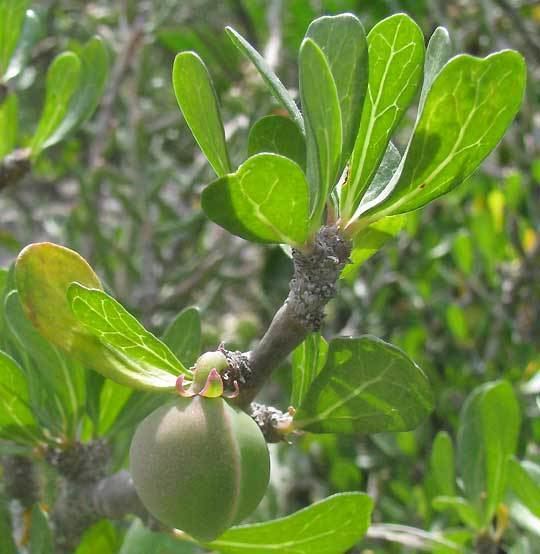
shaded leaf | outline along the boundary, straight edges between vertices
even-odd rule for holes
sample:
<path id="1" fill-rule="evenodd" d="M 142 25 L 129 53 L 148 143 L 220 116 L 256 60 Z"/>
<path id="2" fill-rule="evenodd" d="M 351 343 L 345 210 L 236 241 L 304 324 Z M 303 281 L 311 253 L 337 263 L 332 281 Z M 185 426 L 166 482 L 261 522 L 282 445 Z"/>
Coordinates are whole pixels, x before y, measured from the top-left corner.
<path id="1" fill-rule="evenodd" d="M 274 96 L 289 113 L 291 117 L 304 135 L 304 121 L 302 115 L 287 90 L 259 53 L 236 31 L 231 27 L 226 27 L 226 31 L 230 39 L 235 45 L 254 65 Z"/>
<path id="2" fill-rule="evenodd" d="M 210 543 L 209 547 L 225 554 L 277 552 L 281 554 L 315 554 L 342 553 L 351 547 L 364 536 L 369 526 L 373 502 L 367 494 L 350 492 L 333 495 L 293 514 L 276 520 L 232 528 L 214 542 Z"/>
<path id="3" fill-rule="evenodd" d="M 306 124 L 307 164 L 307 177 L 311 190 L 311 200 L 313 225 L 319 227 L 320 219 L 329 193 L 337 180 L 342 148 L 342 121 L 337 88 L 327 59 L 322 51 L 312 39 L 306 38 L 301 45 L 299 56 L 299 72 L 301 101 Z"/>
<path id="4" fill-rule="evenodd" d="M 34 10 L 27 10 L 21 33 L 15 50 L 12 55 L 7 69 L 3 78 L 7 81 L 19 75 L 26 66 L 31 56 L 32 49 L 43 33 L 43 27 L 39 18 Z"/>
<path id="5" fill-rule="evenodd" d="M 298 128 L 291 119 L 277 115 L 271 115 L 262 118 L 255 123 L 250 131 L 248 141 L 248 156 L 266 152 L 278 154 L 295 161 L 303 170 L 306 165 L 306 147 L 304 137 Z"/>
<path id="6" fill-rule="evenodd" d="M 32 139 L 30 146 L 33 156 L 36 157 L 45 147 L 47 140 L 57 129 L 68 112 L 68 108 L 72 97 L 79 86 L 81 69 L 81 62 L 79 57 L 71 52 L 66 52 L 59 55 L 53 60 L 47 72 L 45 104 L 37 128 Z"/>
<path id="7" fill-rule="evenodd" d="M 77 548 L 74 554 L 117 554 L 121 539 L 118 532 L 112 522 L 108 520 L 102 519 L 93 525 L 85 531 Z"/>
<path id="8" fill-rule="evenodd" d="M 102 39 L 98 37 L 92 37 L 85 45 L 80 52 L 81 72 L 79 86 L 71 98 L 67 112 L 60 124 L 44 143 L 42 148 L 47 148 L 63 139 L 67 134 L 79 127 L 92 116 L 99 102 L 104 90 L 108 75 L 109 65 L 108 53 Z"/>
<path id="9" fill-rule="evenodd" d="M 328 344 L 324 338 L 318 333 L 312 333 L 293 351 L 292 358 L 292 389 L 290 403 L 293 406 L 299 406 L 308 391 L 311 384 L 320 372 L 325 364 L 328 350 Z"/>
<path id="10" fill-rule="evenodd" d="M 415 429 L 433 408 L 433 399 L 429 383 L 424 373 L 404 352 L 390 344 L 371 336 L 364 336 L 356 338 L 340 338 L 331 340 L 326 364 L 311 386 L 294 419 L 296 425 L 307 431 L 323 433 L 374 433 L 386 431 L 405 431 Z"/>
<path id="11" fill-rule="evenodd" d="M 163 341 L 186 367 L 191 367 L 196 361 L 201 352 L 201 322 L 199 310 L 193 307 L 182 310 L 170 324 L 165 331 L 162 338 Z"/>
<path id="12" fill-rule="evenodd" d="M 214 170 L 219 177 L 231 172 L 231 167 L 218 100 L 210 75 L 204 63 L 195 52 L 182 52 L 176 56 L 174 61 L 172 79 L 177 102 L 192 133 L 199 146 Z"/>
<path id="13" fill-rule="evenodd" d="M 12 93 L 6 96 L 4 100 L 0 105 L 0 128 L 2 131 L 0 134 L 0 160 L 15 149 L 18 133 L 18 100 L 16 95 Z"/>
<path id="14" fill-rule="evenodd" d="M 452 439 L 446 431 L 439 431 L 436 436 L 433 444 L 430 459 L 430 469 L 434 479 L 438 494 L 442 496 L 454 496 L 455 492 L 455 457 Z"/>
<path id="15" fill-rule="evenodd" d="M 364 29 L 359 19 L 351 13 L 346 13 L 334 16 L 323 16 L 313 21 L 308 28 L 305 36 L 312 39 L 321 49 L 327 58 L 335 83 L 339 101 L 342 123 L 342 151 L 340 168 L 343 168 L 351 153 L 356 139 L 368 80 L 368 49 Z"/>
<path id="16" fill-rule="evenodd" d="M 255 242 L 272 243 L 285 243 L 295 246 L 303 243 L 307 239 L 308 209 L 308 187 L 304 174 L 298 165 L 285 157 L 274 154 L 257 154 L 249 159 L 240 166 L 237 172 L 215 181 L 204 190 L 202 196 L 202 207 L 209 218 L 235 235 Z"/>
<path id="17" fill-rule="evenodd" d="M 54 547 L 52 535 L 49 525 L 48 516 L 41 508 L 39 504 L 35 504 L 32 509 L 31 516 L 30 548 L 29 550 L 30 554 L 54 554 Z"/>
<path id="18" fill-rule="evenodd" d="M 522 504 L 536 517 L 540 519 L 540 466 L 528 461 L 519 462 L 516 458 L 511 458 L 508 462 L 508 487 L 517 497 Z"/>
<path id="19" fill-rule="evenodd" d="M 0 397 L 2 408 L 0 412 L 0 438 L 10 439 L 18 443 L 31 444 L 39 441 L 41 436 L 38 425 L 29 405 L 28 386 L 23 371 L 13 359 L 5 353 L 0 350 Z"/>
<path id="20" fill-rule="evenodd" d="M 421 83 L 424 60 L 424 36 L 418 25 L 407 14 L 396 14 L 378 23 L 369 33 L 367 38 L 369 55 L 369 79 L 367 92 L 358 133 L 351 158 L 348 184 L 342 191 L 342 212 L 345 219 L 357 219 L 356 210 L 367 188 L 371 182 L 384 155 L 392 134 L 405 114 Z"/>
<path id="21" fill-rule="evenodd" d="M 151 531 L 137 519 L 130 526 L 124 538 L 119 554 L 148 554 L 150 551 L 158 554 L 194 554 L 199 551 L 195 545 L 173 538 L 164 533 L 159 533 Z"/>
<path id="22" fill-rule="evenodd" d="M 439 496 L 433 499 L 432 505 L 435 510 L 440 511 L 452 510 L 457 514 L 461 521 L 473 529 L 480 529 L 481 525 L 478 514 L 474 507 L 464 498 L 456 496 Z"/>
<path id="23" fill-rule="evenodd" d="M 373 255 L 385 244 L 396 236 L 402 229 L 406 221 L 406 215 L 400 215 L 398 216 L 390 216 L 377 221 L 355 234 L 353 241 L 353 247 L 350 255 L 351 263 L 345 266 L 340 277 L 350 282 L 355 278 L 361 265 Z"/>
<path id="24" fill-rule="evenodd" d="M 457 441 L 458 462 L 465 494 L 470 501 L 483 515 L 482 523 L 486 524 L 492 518 L 505 490 L 507 470 L 507 458 L 515 453 L 520 424 L 520 408 L 511 385 L 503 380 L 485 384 L 475 389 L 468 398 L 461 413 Z"/>
<path id="25" fill-rule="evenodd" d="M 107 378 L 101 388 L 99 398 L 99 409 L 98 432 L 99 436 L 105 436 L 108 432 L 114 423 L 129 399 L 133 393 L 133 389 L 121 385 Z"/>

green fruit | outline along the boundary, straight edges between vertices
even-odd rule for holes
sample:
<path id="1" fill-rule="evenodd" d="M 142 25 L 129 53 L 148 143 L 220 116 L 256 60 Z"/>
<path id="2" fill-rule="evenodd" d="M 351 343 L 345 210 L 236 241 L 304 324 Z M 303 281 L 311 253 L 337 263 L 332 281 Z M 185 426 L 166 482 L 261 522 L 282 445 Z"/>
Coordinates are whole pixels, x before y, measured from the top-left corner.
<path id="1" fill-rule="evenodd" d="M 246 413 L 231 406 L 221 398 L 207 398 L 195 396 L 191 398 L 177 398 L 173 403 L 160 407 L 142 421 L 135 433 L 130 449 L 131 471 L 135 487 L 141 500 L 150 513 L 167 526 L 180 529 L 204 543 L 213 540 L 231 526 L 249 516 L 260 502 L 268 485 L 270 464 L 267 446 L 259 427 Z"/>

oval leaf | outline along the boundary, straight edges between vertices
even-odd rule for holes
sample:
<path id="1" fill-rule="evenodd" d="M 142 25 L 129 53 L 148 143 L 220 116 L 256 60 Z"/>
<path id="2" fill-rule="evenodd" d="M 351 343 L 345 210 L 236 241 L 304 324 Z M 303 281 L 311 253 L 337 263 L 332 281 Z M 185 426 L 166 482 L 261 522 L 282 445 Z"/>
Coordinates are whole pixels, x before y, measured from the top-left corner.
<path id="1" fill-rule="evenodd" d="M 330 191 L 337 179 L 342 149 L 342 124 L 340 107 L 337 89 L 328 61 L 322 51 L 312 39 L 306 38 L 302 44 L 299 55 L 300 93 L 306 124 L 307 158 L 307 177 L 311 188 L 313 225 L 318 227 Z"/>
<path id="2" fill-rule="evenodd" d="M 294 246 L 302 244 L 307 239 L 308 207 L 308 187 L 304 174 L 298 165 L 285 157 L 274 154 L 259 154 L 250 158 L 240 166 L 237 172 L 222 178 L 209 185 L 202 193 L 202 206 L 209 218 L 235 235 L 255 242 L 272 243 L 285 243 Z"/>
<path id="3" fill-rule="evenodd" d="M 522 56 L 515 51 L 503 51 L 481 59 L 466 55 L 455 56 L 437 75 L 426 98 L 425 104 L 402 164 L 402 170 L 397 172 L 384 195 L 384 200 L 370 211 L 370 215 L 392 214 L 403 213 L 417 209 L 454 188 L 471 174 L 499 142 L 521 106 L 525 86 L 526 68 Z"/>
<path id="4" fill-rule="evenodd" d="M 324 554 L 345 552 L 364 536 L 370 523 L 373 501 L 367 494 L 351 492 L 333 495 L 293 514 L 270 522 L 239 526 L 231 529 L 209 545 L 213 549 L 226 554 L 247 554 L 271 552 L 278 552 L 282 554 Z"/>
<path id="5" fill-rule="evenodd" d="M 405 431 L 415 429 L 433 408 L 432 392 L 427 378 L 420 368 L 400 349 L 375 337 L 364 336 L 357 338 L 339 338 L 331 341 L 326 365 L 311 386 L 294 419 L 296 426 L 307 431 L 322 433 L 376 433 L 386 431 Z"/>
<path id="6" fill-rule="evenodd" d="M 367 38 L 369 54 L 369 80 L 367 93 L 357 138 L 351 158 L 349 176 L 347 184 L 342 190 L 342 210 L 344 219 L 356 219 L 354 213 L 368 186 L 373 179 L 386 150 L 392 134 L 405 114 L 421 83 L 424 60 L 424 36 L 418 25 L 406 14 L 397 14 L 382 21 L 373 27 Z"/>
<path id="7" fill-rule="evenodd" d="M 79 57 L 72 52 L 65 52 L 55 58 L 48 69 L 46 81 L 46 94 L 45 103 L 39 123 L 30 145 L 32 154 L 35 158 L 44 148 L 47 140 L 56 130 L 66 115 L 72 97 L 80 84 L 81 62 Z"/>
<path id="8" fill-rule="evenodd" d="M 182 52 L 176 56 L 174 61 L 172 79 L 177 102 L 194 137 L 213 169 L 219 177 L 231 172 L 231 166 L 217 96 L 209 73 L 204 63 L 195 52 Z"/>
<path id="9" fill-rule="evenodd" d="M 334 16 L 323 16 L 313 21 L 308 28 L 305 36 L 312 39 L 321 49 L 327 58 L 337 89 L 342 121 L 343 145 L 340 168 L 344 166 L 350 155 L 356 139 L 368 80 L 368 49 L 364 29 L 359 19 L 352 14 L 347 13 Z"/>
<path id="10" fill-rule="evenodd" d="M 36 13 L 32 10 L 27 10 L 22 30 L 15 50 L 12 55 L 7 69 L 4 75 L 4 80 L 7 81 L 17 76 L 26 66 L 30 58 L 32 49 L 43 33 L 42 23 Z"/>
<path id="11" fill-rule="evenodd" d="M 25 17 L 28 0 L 12 0 L 0 2 L 0 82 L 5 75 L 10 60 L 18 42 L 22 30 Z"/>
<path id="12" fill-rule="evenodd" d="M 262 118 L 255 123 L 250 131 L 248 141 L 248 154 L 250 157 L 258 153 L 273 153 L 281 155 L 294 161 L 304 170 L 306 163 L 306 147 L 304 137 L 292 120 L 286 117 L 275 115 L 271 115 Z"/>

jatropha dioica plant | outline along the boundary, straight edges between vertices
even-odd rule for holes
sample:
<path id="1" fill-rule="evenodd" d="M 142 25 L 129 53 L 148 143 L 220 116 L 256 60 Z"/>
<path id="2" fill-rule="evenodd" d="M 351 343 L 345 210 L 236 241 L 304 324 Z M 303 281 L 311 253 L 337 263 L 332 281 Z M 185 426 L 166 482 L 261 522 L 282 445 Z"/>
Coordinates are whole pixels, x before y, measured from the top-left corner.
<path id="1" fill-rule="evenodd" d="M 366 532 L 372 501 L 360 492 L 337 495 L 279 521 L 225 530 L 249 516 L 266 492 L 269 476 L 269 459 L 266 442 L 278 441 L 293 433 L 369 433 L 412 430 L 432 411 L 433 399 L 428 380 L 420 368 L 400 349 L 373 336 L 337 337 L 327 343 L 320 333 L 326 303 L 334 296 L 341 273 L 358 264 L 400 230 L 407 213 L 420 208 L 463 182 L 495 147 L 520 108 L 525 84 L 525 63 L 517 52 L 506 50 L 481 59 L 467 55 L 453 56 L 447 31 L 438 27 L 425 47 L 422 31 L 407 15 L 397 14 L 380 22 L 366 35 L 360 21 L 352 13 L 313 20 L 301 45 L 298 57 L 300 108 L 262 58 L 236 30 L 226 29 L 235 45 L 254 65 L 287 115 L 270 115 L 255 122 L 248 136 L 248 158 L 236 168 L 230 158 L 215 90 L 205 65 L 195 52 L 180 52 L 174 61 L 173 84 L 178 104 L 193 135 L 218 177 L 202 192 L 202 208 L 209 218 L 230 232 L 251 242 L 283 245 L 295 266 L 289 294 L 264 335 L 249 353 L 230 352 L 222 344 L 215 352 L 197 353 L 197 317 L 183 317 L 180 324 L 160 341 L 106 293 L 91 267 L 76 252 L 48 243 L 30 245 L 21 252 L 11 273 L 5 277 L 5 324 L 16 336 L 20 326 L 37 343 L 46 339 L 67 369 L 89 367 L 108 379 L 102 387 L 124 386 L 153 393 L 167 393 L 163 402 L 138 425 L 130 448 L 131 479 L 122 482 L 126 488 L 133 485 L 145 509 L 163 525 L 219 551 L 236 552 L 234 545 L 250 544 L 253 551 L 272 540 L 298 546 L 296 552 L 344 552 Z M 62 450 L 81 437 L 81 425 L 49 426 L 34 387 L 14 359 L 3 353 L 0 392 L 11 400 L 0 422 L 2 435 L 12 442 Z M 282 412 L 252 402 L 274 370 L 292 352 L 293 387 L 289 410 Z M 418 101 L 411 138 L 400 152 L 391 137 L 417 97 Z M 120 409 L 113 414 L 92 414 L 96 435 L 107 439 Z M 116 488 L 100 487 L 97 512 Z M 77 414 L 77 387 L 66 401 Z M 316 545 L 305 537 L 318 536 Z"/>

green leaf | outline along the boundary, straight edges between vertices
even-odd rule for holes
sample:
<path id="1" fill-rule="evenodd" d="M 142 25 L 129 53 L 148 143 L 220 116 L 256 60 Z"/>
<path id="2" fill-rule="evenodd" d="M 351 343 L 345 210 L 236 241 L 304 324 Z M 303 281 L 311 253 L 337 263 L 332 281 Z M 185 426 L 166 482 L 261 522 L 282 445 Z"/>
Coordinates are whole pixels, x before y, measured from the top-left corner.
<path id="1" fill-rule="evenodd" d="M 402 229 L 408 216 L 402 215 L 397 216 L 389 216 L 373 223 L 369 226 L 356 233 L 353 240 L 353 246 L 350 257 L 351 263 L 345 266 L 340 277 L 347 281 L 352 282 L 356 276 L 361 265 L 373 255 L 385 244 L 396 236 Z"/>
<path id="2" fill-rule="evenodd" d="M 138 360 L 125 355 L 122 351 L 103 343 L 83 325 L 77 319 L 74 315 L 67 297 L 68 288 L 73 281 L 92 289 L 101 288 L 99 280 L 85 260 L 74 251 L 51 243 L 39 243 L 28 246 L 20 253 L 15 265 L 15 275 L 17 287 L 25 314 L 42 336 L 54 345 L 59 347 L 83 364 L 120 383 L 135 388 L 154 390 L 174 390 L 176 378 L 170 373 L 145 363 L 141 366 Z"/>
<path id="3" fill-rule="evenodd" d="M 212 183 L 202 192 L 202 207 L 209 218 L 235 235 L 255 242 L 272 243 L 285 243 L 294 246 L 302 244 L 307 239 L 308 211 L 309 207 L 308 186 L 301 168 L 291 160 L 275 154 L 257 154 L 242 164 L 236 173 L 224 177 Z"/>
<path id="4" fill-rule="evenodd" d="M 14 345 L 23 361 L 29 385 L 31 404 L 42 426 L 48 429 L 51 435 L 76 439 L 81 416 L 85 403 L 85 370 L 73 360 L 68 360 L 54 347 L 41 336 L 25 315 L 17 291 L 13 289 L 5 298 L 5 308 L 7 327 Z"/>
<path id="5" fill-rule="evenodd" d="M 473 506 L 464 498 L 456 496 L 438 496 L 433 499 L 432 505 L 435 510 L 440 511 L 453 510 L 457 514 L 461 521 L 473 529 L 480 529 L 481 525 L 478 514 Z"/>
<path id="6" fill-rule="evenodd" d="M 39 504 L 35 504 L 32 509 L 31 518 L 31 522 L 30 545 L 29 554 L 54 554 L 54 547 L 52 535 L 49 525 L 48 516 L 41 508 Z"/>
<path id="7" fill-rule="evenodd" d="M 229 530 L 217 540 L 207 545 L 211 548 L 225 554 L 278 552 L 282 554 L 324 554 L 345 552 L 364 536 L 369 526 L 373 502 L 367 494 L 351 492 L 333 495 L 291 515 L 268 522 L 236 527 Z"/>
<path id="8" fill-rule="evenodd" d="M 347 186 L 343 188 L 341 201 L 343 218 L 347 219 L 357 219 L 356 210 L 367 188 L 373 179 L 386 150 L 392 134 L 405 114 L 420 86 L 424 61 L 424 39 L 422 31 L 410 17 L 404 14 L 396 14 L 378 23 L 369 33 L 367 38 L 369 55 L 369 77 L 368 88 L 359 130 L 351 158 L 349 176 Z"/>
<path id="9" fill-rule="evenodd" d="M 133 393 L 132 389 L 118 384 L 110 379 L 106 379 L 101 388 L 99 399 L 99 407 L 98 436 L 105 436 L 111 428 L 129 399 Z"/>
<path id="10" fill-rule="evenodd" d="M 306 122 L 307 152 L 307 178 L 311 188 L 311 200 L 313 225 L 318 227 L 329 193 L 337 180 L 342 148 L 342 124 L 339 100 L 336 85 L 326 56 L 313 40 L 305 38 L 299 52 L 300 94 Z"/>
<path id="11" fill-rule="evenodd" d="M 109 349 L 118 353 L 120 357 L 124 358 L 137 366 L 137 377 L 142 382 L 152 383 L 156 378 L 170 384 L 176 382 L 175 378 L 168 374 L 175 376 L 181 373 L 188 374 L 188 371 L 165 344 L 147 330 L 118 302 L 103 291 L 98 289 L 88 288 L 75 282 L 68 287 L 67 296 L 76 320 L 91 334 L 95 336 Z M 110 377 L 124 385 L 123 378 Z"/>
<path id="12" fill-rule="evenodd" d="M 196 361 L 201 352 L 201 320 L 198 308 L 191 307 L 183 310 L 177 316 L 170 324 L 165 331 L 162 338 L 163 341 L 186 367 L 191 367 Z"/>
<path id="13" fill-rule="evenodd" d="M 93 525 L 85 531 L 77 548 L 74 554 L 116 554 L 120 545 L 120 539 L 119 534 L 114 525 L 111 521 L 103 519 Z"/>
<path id="14" fill-rule="evenodd" d="M 236 31 L 231 27 L 226 27 L 226 32 L 233 43 L 254 65 L 274 96 L 289 113 L 291 117 L 302 133 L 305 134 L 304 125 L 304 120 L 297 106 L 285 87 L 268 65 L 262 56 Z"/>
<path id="15" fill-rule="evenodd" d="M 483 516 L 482 524 L 487 524 L 492 518 L 505 490 L 508 457 L 515 453 L 520 425 L 520 408 L 511 385 L 504 380 L 485 384 L 475 389 L 468 398 L 461 413 L 457 440 L 458 465 L 463 483 L 464 494 Z"/>
<path id="16" fill-rule="evenodd" d="M 2 131 L 0 134 L 0 160 L 15 149 L 18 133 L 18 100 L 16 94 L 8 94 L 0 105 L 0 128 Z"/>
<path id="17" fill-rule="evenodd" d="M 0 536 L 2 537 L 2 541 L 0 544 L 0 554 L 20 554 L 15 544 L 13 537 L 13 532 L 11 524 L 11 512 L 8 507 L 8 499 L 5 498 L 4 495 L 0 494 Z"/>
<path id="18" fill-rule="evenodd" d="M 204 63 L 195 52 L 182 52 L 177 55 L 174 61 L 172 79 L 177 102 L 192 133 L 199 146 L 219 178 L 232 171 L 217 96 L 208 71 Z"/>
<path id="19" fill-rule="evenodd" d="M 522 55 L 510 50 L 493 54 L 483 59 L 465 55 L 456 56 L 446 64 L 435 79 L 426 98 L 424 107 L 400 169 L 394 176 L 379 204 L 368 213 L 368 217 L 403 213 L 417 209 L 454 188 L 471 174 L 499 142 L 521 106 L 525 84 L 526 70 Z"/>
<path id="20" fill-rule="evenodd" d="M 4 79 L 10 60 L 15 49 L 21 33 L 29 0 L 5 0 L 0 3 L 0 82 Z"/>
<path id="21" fill-rule="evenodd" d="M 43 28 L 40 20 L 36 13 L 32 10 L 27 10 L 25 16 L 23 27 L 15 50 L 12 55 L 7 69 L 4 75 L 4 80 L 7 81 L 19 75 L 26 66 L 30 58 L 32 50 L 35 44 L 43 34 Z"/>
<path id="22" fill-rule="evenodd" d="M 13 359 L 5 353 L 0 350 L 0 399 L 2 407 L 0 411 L 0 438 L 12 440 L 18 443 L 31 444 L 38 442 L 42 436 L 29 404 L 28 386 L 23 371 Z"/>
<path id="23" fill-rule="evenodd" d="M 292 406 L 299 406 L 304 398 L 311 384 L 320 372 L 325 364 L 328 350 L 328 344 L 324 338 L 318 333 L 312 333 L 293 351 L 292 358 L 292 390 L 290 402 Z"/>
<path id="24" fill-rule="evenodd" d="M 173 538 L 164 533 L 158 533 L 150 530 L 137 519 L 130 526 L 126 534 L 120 550 L 118 554 L 147 554 L 151 552 L 158 554 L 194 554 L 199 551 L 195 545 Z"/>
<path id="25" fill-rule="evenodd" d="M 508 462 L 508 487 L 517 497 L 524 506 L 536 517 L 540 518 L 540 466 L 528 461 L 519 462 L 516 458 L 511 458 Z"/>
<path id="26" fill-rule="evenodd" d="M 339 338 L 331 341 L 326 365 L 311 386 L 294 419 L 296 426 L 307 431 L 322 433 L 376 433 L 386 431 L 405 431 L 415 429 L 433 408 L 432 392 L 427 378 L 420 368 L 400 349 L 375 337 L 363 336 L 356 338 Z"/>
<path id="27" fill-rule="evenodd" d="M 321 49 L 327 58 L 336 86 L 340 107 L 342 123 L 342 152 L 340 164 L 340 168 L 344 167 L 352 151 L 357 136 L 368 79 L 368 49 L 364 29 L 359 19 L 352 14 L 347 13 L 334 16 L 323 16 L 313 21 L 308 28 L 305 36 L 312 39 Z"/>
<path id="28" fill-rule="evenodd" d="M 59 142 L 69 133 L 78 128 L 91 117 L 95 110 L 103 93 L 107 79 L 109 67 L 108 53 L 102 39 L 96 36 L 87 42 L 80 52 L 81 68 L 81 73 L 79 86 L 71 98 L 67 112 L 60 124 L 44 143 L 42 148 L 46 148 Z"/>
<path id="29" fill-rule="evenodd" d="M 65 52 L 55 58 L 48 69 L 46 83 L 46 94 L 45 103 L 39 123 L 30 145 L 34 159 L 43 149 L 48 139 L 56 130 L 66 116 L 71 99 L 79 85 L 81 69 L 81 62 L 79 57 L 71 52 Z"/>
<path id="30" fill-rule="evenodd" d="M 258 153 L 263 153 L 267 152 L 281 155 L 295 161 L 303 170 L 306 165 L 306 147 L 304 137 L 298 128 L 291 119 L 277 115 L 271 115 L 262 118 L 255 123 L 250 131 L 248 141 L 248 156 L 252 156 Z"/>
<path id="31" fill-rule="evenodd" d="M 437 493 L 442 496 L 455 496 L 455 457 L 452 439 L 446 431 L 439 431 L 436 436 L 433 444 L 430 459 L 430 469 L 433 476 L 436 487 Z"/>
<path id="32" fill-rule="evenodd" d="M 427 96 L 436 77 L 452 56 L 452 48 L 450 38 L 447 30 L 443 27 L 437 27 L 430 38 L 425 54 L 424 75 L 423 83 L 420 98 L 418 112 L 418 118 L 422 112 Z"/>

